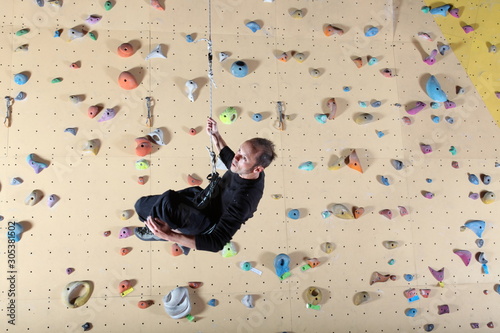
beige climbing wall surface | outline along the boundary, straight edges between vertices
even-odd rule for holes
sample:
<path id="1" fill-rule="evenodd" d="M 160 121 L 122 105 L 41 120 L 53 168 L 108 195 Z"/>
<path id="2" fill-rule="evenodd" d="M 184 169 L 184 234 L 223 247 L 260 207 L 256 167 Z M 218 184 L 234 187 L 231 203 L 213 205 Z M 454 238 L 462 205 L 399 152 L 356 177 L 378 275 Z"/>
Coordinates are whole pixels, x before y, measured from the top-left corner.
<path id="1" fill-rule="evenodd" d="M 447 42 L 431 14 L 422 12 L 423 1 L 305 1 L 219 0 L 205 1 L 160 0 L 166 11 L 155 10 L 147 0 L 116 0 L 112 9 L 106 12 L 103 1 L 62 1 L 62 8 L 47 2 L 40 8 L 34 0 L 2 1 L 0 33 L 0 92 L 15 98 L 23 90 L 27 98 L 13 101 L 10 127 L 0 126 L 0 199 L 1 229 L 0 326 L 8 332 L 81 332 L 86 321 L 98 332 L 421 332 L 432 323 L 438 332 L 468 332 L 473 322 L 488 333 L 487 323 L 500 327 L 497 285 L 500 281 L 498 205 L 468 198 L 471 193 L 498 192 L 500 175 L 496 166 L 499 144 L 498 129 L 490 113 L 498 112 L 498 102 L 489 99 L 490 111 L 452 50 L 438 55 L 433 66 L 422 62 L 438 44 Z M 216 118 L 229 106 L 235 107 L 239 116 L 232 125 L 220 124 L 220 131 L 235 150 L 243 140 L 260 135 L 275 142 L 279 158 L 266 170 L 266 188 L 257 213 L 232 239 L 239 253 L 233 257 L 193 250 L 187 255 L 171 256 L 169 242 L 141 242 L 135 236 L 119 239 L 120 228 L 141 226 L 136 215 L 122 221 L 121 212 L 132 209 L 138 197 L 186 187 L 188 173 L 203 178 L 210 170 L 204 126 L 210 111 L 207 42 L 188 43 L 185 37 L 208 38 L 210 20 L 214 55 L 213 113 Z M 135 139 L 152 131 L 145 125 L 147 96 L 153 98 L 153 127 L 164 131 L 166 146 L 154 146 L 148 170 L 136 170 Z M 163 309 L 162 298 L 173 289 L 193 281 L 204 283 L 199 289 L 188 288 L 194 321 L 170 318 Z M 66 307 L 61 295 L 71 281 L 90 281 L 94 289 L 89 301 L 77 309 Z M 435 76 L 456 108 L 433 107 L 424 87 L 431 74 Z M 344 220 L 326 213 L 335 204 L 364 207 L 365 213 L 356 220 Z M 281 282 L 274 272 L 273 260 L 280 253 L 289 254 L 291 276 Z M 485 220 L 483 248 L 478 248 L 473 230 L 460 228 L 470 220 Z M 364 172 L 334 166 L 355 148 Z M 139 80 L 139 87 L 129 91 L 118 87 L 117 76 L 127 69 Z M 91 120 L 86 110 L 93 105 L 117 110 L 116 118 L 98 122 L 103 112 Z M 323 293 L 319 308 L 306 308 L 305 292 L 315 286 Z M 245 78 L 234 78 L 229 68 L 238 59 L 250 67 Z M 314 117 L 329 113 L 328 99 L 336 98 L 337 118 L 321 123 Z M 16 222 L 24 228 L 20 241 L 8 244 L 7 231 Z M 36 174 L 25 159 L 32 153 L 49 167 Z M 117 56 L 117 47 L 127 41 L 136 49 L 129 59 Z M 369 285 L 373 272 L 395 275 L 395 280 Z M 284 102 L 285 130 L 277 130 L 277 101 Z M 117 289 L 121 280 L 130 280 L 135 291 L 122 298 Z M 198 86 L 193 103 L 187 99 L 185 81 L 194 80 Z M 475 185 L 468 180 L 468 174 L 491 176 L 491 183 Z M 353 119 L 364 111 L 373 115 L 374 122 L 359 126 Z M 30 207 L 24 202 L 34 189 L 44 194 L 40 202 Z M 344 30 L 344 35 L 325 36 L 323 28 L 329 23 Z M 440 288 L 428 268 L 444 269 L 444 286 Z M 159 43 L 167 58 L 144 59 Z M 469 250 L 473 260 L 466 266 L 453 250 Z M 356 292 L 367 292 L 370 300 L 357 306 L 352 303 Z M 94 33 L 71 41 L 68 32 L 72 28 Z M 303 272 L 304 259 L 317 257 L 321 264 Z M 239 268 L 246 260 L 263 272 L 261 276 Z M 96 156 L 82 149 L 90 139 L 100 147 Z M 30 77 L 26 85 L 17 85 L 12 78 L 19 72 Z M 427 105 L 418 115 L 406 114 L 420 100 Z M 403 293 L 414 287 L 420 299 L 410 303 Z M 249 309 L 240 302 L 245 295 L 254 296 L 255 308 Z M 475 257 L 481 251 L 487 260 L 488 275 Z M 263 28 L 254 33 L 244 25 L 253 19 Z M 141 300 L 153 300 L 155 305 L 143 310 L 136 305 Z M 91 14 L 103 17 L 95 26 L 85 22 Z M 481 19 L 467 16 L 467 8 L 460 8 L 469 21 L 481 27 Z M 382 242 L 396 240 L 400 246 L 388 251 Z M 365 37 L 365 31 L 372 26 L 380 30 L 374 37 Z M 46 203 L 52 193 L 61 199 L 51 208 Z M 297 221 L 286 216 L 292 208 L 301 211 Z M 449 314 L 438 315 L 438 305 L 449 305 Z M 331 254 L 321 250 L 326 241 L 335 245 Z M 306 60 L 300 64 L 291 55 L 302 51 Z M 298 169 L 307 160 L 316 167 L 310 171 Z M 378 213 L 386 208 L 393 212 L 391 221 Z M 433 152 L 423 155 L 420 144 L 431 145 Z M 396 158 L 404 164 L 400 171 L 391 166 Z M 433 42 L 416 36 L 420 32 L 429 33 Z M 286 63 L 276 59 L 285 51 L 290 58 Z M 404 315 L 409 307 L 418 310 L 414 317 Z M 257 111 L 264 117 L 260 123 L 251 118 Z M 219 63 L 219 52 L 227 52 L 229 58 Z M 384 68 L 392 70 L 393 78 L 381 75 Z M 422 297 L 420 289 L 431 289 L 429 298 Z M 290 12 L 302 10 L 302 18 L 291 17 Z M 406 207 L 410 214 L 401 216 L 398 206 Z M 120 256 L 120 248 L 131 248 L 130 254 Z M 137 184 L 138 176 L 146 176 L 146 185 Z M 14 176 L 24 181 L 18 185 L 10 185 Z M 366 57 L 378 58 L 378 63 L 369 65 Z M 73 104 L 70 95 L 80 96 L 81 102 Z M 30 29 L 24 36 L 15 35 L 22 28 Z M 206 304 L 210 299 L 218 300 L 216 308 Z M 351 60 L 362 57 L 361 69 Z M 76 126 L 76 136 L 64 131 Z M 190 136 L 189 128 L 196 128 L 199 134 Z M 496 37 L 497 30 L 481 31 Z M 28 51 L 15 51 L 26 43 Z M 404 116 L 410 117 L 411 125 L 404 124 Z M 76 61 L 80 69 L 69 68 Z M 318 69 L 319 78 L 310 74 Z M 405 273 L 414 277 L 406 282 Z M 423 196 L 433 192 L 432 200 Z"/>

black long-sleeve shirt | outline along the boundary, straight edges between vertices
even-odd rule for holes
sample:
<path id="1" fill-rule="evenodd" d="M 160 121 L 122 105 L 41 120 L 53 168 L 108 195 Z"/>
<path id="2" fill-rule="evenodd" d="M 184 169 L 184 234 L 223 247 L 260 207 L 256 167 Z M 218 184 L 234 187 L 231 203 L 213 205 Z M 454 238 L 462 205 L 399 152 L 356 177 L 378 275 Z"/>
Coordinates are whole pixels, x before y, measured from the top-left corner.
<path id="1" fill-rule="evenodd" d="M 213 231 L 209 234 L 195 236 L 196 249 L 201 250 L 215 252 L 219 251 L 231 240 L 233 236 L 248 219 L 252 217 L 263 194 L 265 173 L 262 171 L 257 179 L 245 179 L 230 170 L 231 163 L 235 153 L 227 146 L 220 151 L 220 158 L 229 170 L 223 176 L 219 184 L 219 195 L 216 201 L 220 209 L 221 215 Z"/>

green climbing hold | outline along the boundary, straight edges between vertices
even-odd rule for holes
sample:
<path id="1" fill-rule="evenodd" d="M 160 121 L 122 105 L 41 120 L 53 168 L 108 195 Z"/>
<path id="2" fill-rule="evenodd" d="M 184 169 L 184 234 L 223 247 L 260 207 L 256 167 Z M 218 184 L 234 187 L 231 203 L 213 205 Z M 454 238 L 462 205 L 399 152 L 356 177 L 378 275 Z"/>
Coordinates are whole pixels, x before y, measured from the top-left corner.
<path id="1" fill-rule="evenodd" d="M 225 258 L 227 258 L 235 256 L 237 253 L 236 249 L 233 243 L 232 242 L 228 242 L 224 247 L 222 251 L 222 256 Z"/>
<path id="2" fill-rule="evenodd" d="M 237 112 L 235 108 L 233 107 L 228 107 L 221 113 L 219 117 L 222 123 L 223 122 L 225 124 L 232 124 L 237 118 Z"/>
<path id="3" fill-rule="evenodd" d="M 30 30 L 26 28 L 19 30 L 15 33 L 17 37 L 18 36 L 21 36 L 27 34 Z"/>
<path id="4" fill-rule="evenodd" d="M 108 11 L 112 9 L 114 5 L 112 1 L 107 1 L 104 3 L 104 7 L 106 11 Z"/>
<path id="5" fill-rule="evenodd" d="M 93 32 L 89 32 L 89 36 L 92 40 L 96 41 L 94 40 L 97 40 L 97 35 Z"/>
<path id="6" fill-rule="evenodd" d="M 55 78 L 51 80 L 51 83 L 57 83 L 62 82 L 63 79 L 59 77 L 57 78 Z"/>

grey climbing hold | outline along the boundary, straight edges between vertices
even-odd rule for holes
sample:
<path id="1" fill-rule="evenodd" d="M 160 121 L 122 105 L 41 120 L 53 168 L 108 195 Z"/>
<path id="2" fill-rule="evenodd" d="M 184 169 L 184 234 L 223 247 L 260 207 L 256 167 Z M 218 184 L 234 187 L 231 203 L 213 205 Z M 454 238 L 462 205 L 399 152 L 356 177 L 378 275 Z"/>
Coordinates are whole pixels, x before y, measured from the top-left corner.
<path id="1" fill-rule="evenodd" d="M 497 51 L 497 47 L 494 45 L 490 45 L 488 51 L 490 53 L 496 53 Z"/>
<path id="2" fill-rule="evenodd" d="M 453 124 L 454 122 L 454 118 L 450 117 L 451 116 L 446 116 L 445 119 L 449 124 Z"/>
<path id="3" fill-rule="evenodd" d="M 391 163 L 393 167 L 397 170 L 401 170 L 402 169 L 404 165 L 402 161 L 394 159 L 390 161 L 392 162 Z"/>
<path id="4" fill-rule="evenodd" d="M 360 125 L 364 125 L 373 122 L 374 118 L 372 114 L 368 113 L 362 113 L 357 115 L 355 115 L 353 120 L 354 120 L 356 124 Z"/>
<path id="5" fill-rule="evenodd" d="M 377 108 L 381 106 L 382 102 L 381 104 L 381 101 L 375 100 L 377 101 L 373 101 L 371 104 L 371 105 L 373 108 Z"/>
<path id="6" fill-rule="evenodd" d="M 69 133 L 73 135 L 76 135 L 78 128 L 74 127 L 72 128 L 67 128 L 63 131 Z"/>
<path id="7" fill-rule="evenodd" d="M 247 294 L 247 295 L 244 296 L 241 301 L 243 305 L 244 305 L 248 308 L 254 308 L 254 300 L 252 295 Z"/>
<path id="8" fill-rule="evenodd" d="M 475 242 L 478 247 L 478 248 L 482 248 L 484 244 L 484 240 L 480 238 L 475 241 Z"/>
<path id="9" fill-rule="evenodd" d="M 18 93 L 14 99 L 17 101 L 21 101 L 25 99 L 27 95 L 26 94 L 26 93 L 21 91 L 21 92 Z"/>
<path id="10" fill-rule="evenodd" d="M 491 176 L 485 174 L 481 174 L 480 176 L 482 181 L 484 185 L 489 185 L 491 182 Z"/>
<path id="11" fill-rule="evenodd" d="M 174 319 L 179 319 L 184 317 L 190 314 L 191 307 L 188 290 L 186 287 L 178 287 L 173 290 L 163 297 L 163 302 L 164 308 L 167 314 Z"/>
<path id="12" fill-rule="evenodd" d="M 229 56 L 227 53 L 223 52 L 219 52 L 219 62 L 222 62 L 226 60 Z"/>
<path id="13" fill-rule="evenodd" d="M 442 56 L 443 55 L 449 50 L 450 50 L 450 46 L 448 45 L 441 45 L 439 48 L 439 52 Z"/>
<path id="14" fill-rule="evenodd" d="M 146 56 L 145 60 L 149 60 L 155 58 L 165 59 L 168 57 L 163 53 L 162 49 L 161 44 L 159 44 Z"/>
<path id="15" fill-rule="evenodd" d="M 13 185 L 19 185 L 23 183 L 23 180 L 22 179 L 18 177 L 14 177 L 13 179 L 12 177 L 10 184 Z"/>
<path id="16" fill-rule="evenodd" d="M 68 33 L 70 40 L 75 40 L 73 39 L 81 38 L 85 36 L 85 31 L 76 28 L 72 28 L 68 30 Z"/>

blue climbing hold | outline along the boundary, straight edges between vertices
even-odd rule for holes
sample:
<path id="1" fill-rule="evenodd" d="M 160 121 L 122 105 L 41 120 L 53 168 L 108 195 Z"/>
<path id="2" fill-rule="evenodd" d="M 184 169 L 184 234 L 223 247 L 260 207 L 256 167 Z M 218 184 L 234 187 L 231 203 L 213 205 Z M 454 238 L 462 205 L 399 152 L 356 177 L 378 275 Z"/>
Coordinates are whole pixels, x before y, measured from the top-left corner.
<path id="1" fill-rule="evenodd" d="M 313 170 L 315 167 L 313 162 L 309 161 L 308 161 L 306 162 L 305 162 L 299 165 L 299 169 L 309 171 Z"/>
<path id="2" fill-rule="evenodd" d="M 378 63 L 378 59 L 374 57 L 370 57 L 368 61 L 368 65 L 372 66 L 373 65 L 377 64 Z"/>
<path id="3" fill-rule="evenodd" d="M 431 75 L 426 84 L 426 91 L 430 98 L 435 101 L 438 102 L 446 102 L 448 99 L 445 92 L 442 90 L 440 85 L 438 81 L 435 76 Z"/>
<path id="4" fill-rule="evenodd" d="M 381 101 L 375 100 L 377 101 L 373 101 L 371 104 L 371 105 L 373 108 L 377 108 L 381 106 L 382 102 L 381 104 Z"/>
<path id="5" fill-rule="evenodd" d="M 23 180 L 22 179 L 18 177 L 14 177 L 13 179 L 12 177 L 10 184 L 13 185 L 19 185 L 23 183 Z"/>
<path id="6" fill-rule="evenodd" d="M 443 5 L 438 7 L 432 8 L 430 9 L 430 13 L 434 15 L 441 15 L 445 17 L 450 9 L 451 7 L 451 5 L 447 4 L 448 5 Z"/>
<path id="7" fill-rule="evenodd" d="M 491 176 L 483 174 L 484 175 L 481 175 L 482 180 L 484 185 L 489 185 L 491 182 Z"/>
<path id="8" fill-rule="evenodd" d="M 480 238 L 482 238 L 482 234 L 485 228 L 485 221 L 481 220 L 473 220 L 464 224 L 465 227 L 470 229 L 471 230 Z"/>
<path id="9" fill-rule="evenodd" d="M 425 326 L 424 324 L 424 329 L 426 332 L 430 332 L 434 330 L 434 324 L 426 324 Z"/>
<path id="10" fill-rule="evenodd" d="M 61 36 L 61 29 L 56 30 L 54 32 L 54 36 L 52 37 L 57 38 Z"/>
<path id="11" fill-rule="evenodd" d="M 383 176 L 382 175 L 380 179 L 383 185 L 388 186 L 390 185 L 388 178 L 387 178 Z"/>
<path id="12" fill-rule="evenodd" d="M 28 76 L 22 73 L 19 73 L 14 75 L 14 82 L 19 85 L 24 85 L 28 80 Z"/>
<path id="13" fill-rule="evenodd" d="M 21 91 L 21 92 L 18 93 L 14 99 L 17 101 L 21 101 L 25 99 L 27 95 L 26 94 L 26 93 Z"/>
<path id="14" fill-rule="evenodd" d="M 231 67 L 231 73 L 236 77 L 240 78 L 245 77 L 248 73 L 248 67 L 246 63 L 240 60 L 238 60 L 233 63 Z"/>
<path id="15" fill-rule="evenodd" d="M 378 131 L 377 129 L 376 133 L 378 137 L 379 138 L 381 138 L 386 135 L 385 134 L 383 131 Z"/>
<path id="16" fill-rule="evenodd" d="M 246 24 L 246 25 L 251 31 L 255 33 L 257 31 L 261 29 L 261 26 L 257 23 L 255 21 L 251 21 L 247 23 Z"/>
<path id="17" fill-rule="evenodd" d="M 377 27 L 372 27 L 368 28 L 365 32 L 365 36 L 367 37 L 371 37 L 374 36 L 378 34 L 379 30 Z"/>
<path id="18" fill-rule="evenodd" d="M 415 317 L 415 316 L 417 313 L 417 309 L 413 308 L 410 308 L 405 310 L 405 315 L 409 317 Z"/>
<path id="19" fill-rule="evenodd" d="M 325 124 L 326 123 L 328 118 L 326 114 L 316 114 L 318 115 L 314 115 L 316 116 L 314 117 L 316 121 L 322 124 Z"/>
<path id="20" fill-rule="evenodd" d="M 468 179 L 472 184 L 476 185 L 479 185 L 479 181 L 478 177 L 474 174 L 470 174 L 468 175 Z"/>
<path id="21" fill-rule="evenodd" d="M 358 103 L 360 107 L 364 108 L 368 107 L 367 106 L 366 102 L 362 101 L 359 101 Z"/>
<path id="22" fill-rule="evenodd" d="M 287 214 L 289 218 L 294 219 L 299 219 L 300 217 L 300 211 L 297 209 L 293 209 L 289 211 L 288 214 Z"/>
<path id="23" fill-rule="evenodd" d="M 496 292 L 500 294 L 500 284 L 496 284 L 494 287 L 495 292 Z"/>
<path id="24" fill-rule="evenodd" d="M 432 118 L 431 118 L 434 123 L 439 123 L 441 119 L 439 116 L 434 116 L 436 115 L 432 116 Z"/>
<path id="25" fill-rule="evenodd" d="M 343 89 L 344 92 L 349 92 L 351 89 L 352 88 L 348 86 L 344 86 Z"/>
<path id="26" fill-rule="evenodd" d="M 21 235 L 24 230 L 23 226 L 21 224 L 17 223 L 14 222 L 14 226 L 12 230 L 10 227 L 10 225 L 7 234 L 8 239 L 11 240 L 11 239 L 15 242 L 19 242 L 21 238 Z"/>
<path id="27" fill-rule="evenodd" d="M 252 119 L 257 122 L 260 122 L 263 118 L 263 117 L 260 113 L 256 113 L 252 115 Z"/>
<path id="28" fill-rule="evenodd" d="M 430 105 L 432 109 L 438 109 L 441 105 L 440 103 L 436 102 L 431 102 Z"/>
<path id="29" fill-rule="evenodd" d="M 217 304 L 217 300 L 215 299 L 211 299 L 206 303 L 210 306 L 215 307 Z"/>
<path id="30" fill-rule="evenodd" d="M 185 38 L 188 43 L 192 43 L 194 40 L 192 36 L 193 35 L 188 34 Z"/>
<path id="31" fill-rule="evenodd" d="M 487 265 L 486 264 L 482 264 L 482 268 L 483 274 L 489 274 L 489 269 Z"/>
<path id="32" fill-rule="evenodd" d="M 444 55 L 449 49 L 450 51 L 450 46 L 448 45 L 442 45 L 439 47 L 439 51 L 441 55 Z"/>
<path id="33" fill-rule="evenodd" d="M 412 274 L 404 274 L 404 279 L 409 282 L 413 281 L 414 277 Z"/>
<path id="34" fill-rule="evenodd" d="M 391 163 L 393 167 L 397 170 L 401 170 L 402 169 L 404 165 L 402 161 L 394 159 L 390 161 L 392 162 Z"/>
<path id="35" fill-rule="evenodd" d="M 274 260 L 274 265 L 276 273 L 276 275 L 281 279 L 279 280 L 283 280 L 285 279 L 291 275 L 289 267 L 290 261 L 290 257 L 286 254 L 282 253 L 278 255 L 277 255 Z"/>
<path id="36" fill-rule="evenodd" d="M 450 117 L 451 116 L 446 116 L 445 119 L 449 124 L 453 124 L 454 122 L 454 118 Z"/>
<path id="37" fill-rule="evenodd" d="M 432 183 L 432 179 L 428 178 L 426 178 L 426 182 L 428 183 Z"/>

